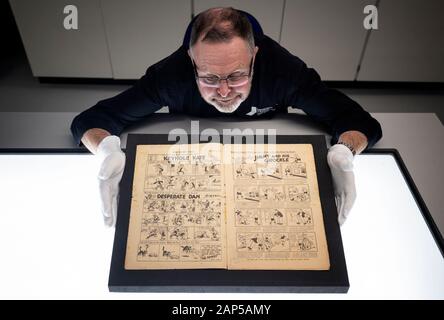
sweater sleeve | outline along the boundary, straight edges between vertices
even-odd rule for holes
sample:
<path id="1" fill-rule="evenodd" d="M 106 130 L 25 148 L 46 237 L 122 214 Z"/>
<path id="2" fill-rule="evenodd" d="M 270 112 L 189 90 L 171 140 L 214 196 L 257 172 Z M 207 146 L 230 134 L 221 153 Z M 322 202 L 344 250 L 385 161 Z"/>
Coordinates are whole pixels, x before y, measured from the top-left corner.
<path id="1" fill-rule="evenodd" d="M 288 97 L 287 105 L 302 109 L 311 118 L 325 125 L 332 136 L 331 144 L 336 144 L 341 133 L 351 130 L 355 130 L 365 134 L 368 140 L 368 144 L 367 148 L 371 148 L 382 136 L 382 131 L 379 122 L 375 119 L 356 102 L 341 92 L 337 90 L 329 88 L 322 82 L 318 73 L 313 68 L 308 68 L 304 62 L 293 55 L 295 70 L 293 68 L 294 74 L 290 80 L 291 86 Z"/>
<path id="2" fill-rule="evenodd" d="M 164 105 L 158 89 L 157 72 L 156 65 L 150 67 L 142 77 L 130 88 L 114 97 L 102 100 L 90 108 L 82 112 L 74 118 L 71 124 L 71 131 L 75 141 L 79 146 L 82 144 L 81 139 L 86 131 L 92 128 L 98 128 L 105 129 L 113 135 L 119 136 L 125 128 L 145 118 L 158 110 Z"/>

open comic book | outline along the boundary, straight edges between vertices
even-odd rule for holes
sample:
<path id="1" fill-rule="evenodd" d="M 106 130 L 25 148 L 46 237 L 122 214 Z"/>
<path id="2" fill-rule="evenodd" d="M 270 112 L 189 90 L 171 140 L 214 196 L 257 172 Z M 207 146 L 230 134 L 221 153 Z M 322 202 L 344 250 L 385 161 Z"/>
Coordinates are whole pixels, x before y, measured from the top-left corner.
<path id="1" fill-rule="evenodd" d="M 209 268 L 283 270 L 329 270 L 330 266 L 312 144 L 279 144 L 269 145 L 247 144 L 225 144 L 208 143 L 183 145 L 137 145 L 125 265 L 125 269 L 205 269 Z"/>

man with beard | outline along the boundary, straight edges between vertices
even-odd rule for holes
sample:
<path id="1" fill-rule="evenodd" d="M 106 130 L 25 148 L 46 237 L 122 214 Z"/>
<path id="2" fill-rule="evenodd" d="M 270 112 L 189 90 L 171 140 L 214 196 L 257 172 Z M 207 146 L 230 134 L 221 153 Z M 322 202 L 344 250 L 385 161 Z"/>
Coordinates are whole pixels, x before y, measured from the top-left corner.
<path id="1" fill-rule="evenodd" d="M 119 135 L 127 127 L 148 117 L 163 106 L 168 106 L 170 113 L 181 113 L 206 117 L 226 115 L 233 115 L 251 119 L 271 118 L 276 112 L 286 112 L 288 105 L 301 109 L 312 119 L 325 125 L 332 137 L 332 144 L 327 157 L 332 173 L 338 210 L 338 222 L 343 224 L 356 198 L 353 170 L 353 156 L 374 145 L 383 136 L 379 123 L 357 103 L 338 91 L 327 87 L 315 71 L 263 33 L 259 24 L 250 14 L 230 8 L 213 8 L 200 13 L 191 23 L 181 47 L 174 53 L 148 68 L 145 75 L 132 87 L 115 97 L 100 101 L 94 106 L 78 115 L 73 121 L 71 129 L 76 142 L 84 145 L 102 161 L 99 175 L 100 191 L 105 224 L 111 226 L 116 222 L 118 186 L 123 172 L 125 156 L 121 150 Z"/>

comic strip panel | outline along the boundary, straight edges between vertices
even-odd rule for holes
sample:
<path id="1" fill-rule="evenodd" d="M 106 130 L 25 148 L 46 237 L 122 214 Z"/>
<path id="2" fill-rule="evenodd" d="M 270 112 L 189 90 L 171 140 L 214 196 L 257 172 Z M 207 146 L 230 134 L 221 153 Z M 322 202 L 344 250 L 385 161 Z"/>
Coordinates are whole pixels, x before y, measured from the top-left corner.
<path id="1" fill-rule="evenodd" d="M 287 216 L 284 209 L 279 208 L 281 209 L 268 209 L 262 210 L 263 216 L 263 225 L 266 226 L 286 226 L 287 224 Z"/>
<path id="2" fill-rule="evenodd" d="M 235 193 L 234 198 L 237 203 L 241 206 L 246 206 L 255 207 L 259 205 L 260 199 L 259 187 L 255 186 L 238 186 L 240 187 L 235 187 L 234 191 Z"/>
<path id="3" fill-rule="evenodd" d="M 310 201 L 310 196 L 309 189 L 308 185 L 289 185 L 291 186 L 287 186 L 288 194 L 288 200 L 293 204 L 298 203 L 296 204 L 305 203 L 309 203 Z"/>
<path id="4" fill-rule="evenodd" d="M 258 177 L 256 165 L 251 163 L 240 163 L 242 164 L 238 164 L 234 165 L 234 177 L 235 179 L 246 180 L 257 179 Z"/>
<path id="5" fill-rule="evenodd" d="M 240 209 L 235 209 L 235 225 L 238 226 L 258 226 L 262 225 L 262 220 L 260 212 L 258 209 L 248 209 L 238 208 Z"/>
<path id="6" fill-rule="evenodd" d="M 288 215 L 288 225 L 291 226 L 297 226 L 310 227 L 314 225 L 312 212 L 310 208 L 297 208 L 293 209 L 287 209 Z"/>
<path id="7" fill-rule="evenodd" d="M 314 233 L 294 233 L 290 234 L 290 245 L 292 248 L 296 248 L 296 251 L 307 252 L 315 252 L 319 249 L 317 249 L 316 234 Z"/>
<path id="8" fill-rule="evenodd" d="M 264 242 L 264 246 L 266 251 L 288 251 L 290 250 L 290 246 L 289 235 L 287 232 L 268 232 L 263 234 Z"/>
<path id="9" fill-rule="evenodd" d="M 237 236 L 237 250 L 240 251 L 262 251 L 264 248 L 263 238 L 261 233 L 238 233 Z"/>

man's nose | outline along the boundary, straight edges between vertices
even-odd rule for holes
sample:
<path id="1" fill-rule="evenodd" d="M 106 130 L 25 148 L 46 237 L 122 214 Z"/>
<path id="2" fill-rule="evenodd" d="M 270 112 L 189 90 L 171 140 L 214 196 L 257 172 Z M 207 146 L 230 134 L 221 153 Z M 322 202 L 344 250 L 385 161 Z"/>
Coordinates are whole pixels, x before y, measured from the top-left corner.
<path id="1" fill-rule="evenodd" d="M 224 98 L 227 97 L 231 90 L 226 80 L 225 81 L 221 81 L 220 86 L 217 90 L 218 94 Z"/>

